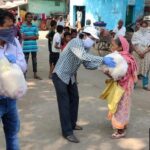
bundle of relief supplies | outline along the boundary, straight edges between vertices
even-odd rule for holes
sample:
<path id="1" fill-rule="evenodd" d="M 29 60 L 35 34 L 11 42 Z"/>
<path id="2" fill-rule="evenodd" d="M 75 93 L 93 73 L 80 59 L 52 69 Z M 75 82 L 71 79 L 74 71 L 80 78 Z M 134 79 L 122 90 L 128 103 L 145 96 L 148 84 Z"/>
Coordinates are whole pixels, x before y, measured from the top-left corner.
<path id="1" fill-rule="evenodd" d="M 114 114 L 116 112 L 118 105 L 119 102 L 125 91 L 118 83 L 117 80 L 121 79 L 127 73 L 128 65 L 125 59 L 116 51 L 117 52 L 114 52 L 105 56 L 105 57 L 109 57 L 113 58 L 113 59 L 116 64 L 115 68 L 111 68 L 105 65 L 102 65 L 101 70 L 105 73 L 107 73 L 113 78 L 111 79 L 106 80 L 106 86 L 102 93 L 101 92 L 100 99 L 106 100 L 108 104 L 109 113 L 108 118 L 111 118 L 112 114 Z"/>
<path id="2" fill-rule="evenodd" d="M 112 53 L 105 56 L 105 57 L 109 57 L 113 58 L 114 62 L 116 63 L 116 67 L 114 68 L 109 67 L 105 65 L 102 65 L 101 69 L 104 73 L 107 72 L 115 81 L 118 80 L 124 76 L 125 76 L 126 72 L 127 74 L 128 65 L 126 61 L 121 55 L 122 54 L 118 54 L 120 53 L 116 51 Z"/>
<path id="3" fill-rule="evenodd" d="M 25 80 L 24 75 L 22 71 L 18 65 L 17 64 L 13 64 L 8 61 L 6 57 L 2 57 L 0 60 L 0 93 L 1 95 L 15 99 L 19 99 L 20 98 L 26 93 L 27 89 L 27 84 Z"/>

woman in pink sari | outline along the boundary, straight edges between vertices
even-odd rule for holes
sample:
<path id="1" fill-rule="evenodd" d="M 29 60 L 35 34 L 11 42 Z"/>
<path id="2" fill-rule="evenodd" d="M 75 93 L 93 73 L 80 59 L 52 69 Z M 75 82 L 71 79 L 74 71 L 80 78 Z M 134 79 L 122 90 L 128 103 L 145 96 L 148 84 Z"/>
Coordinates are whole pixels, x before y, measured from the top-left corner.
<path id="1" fill-rule="evenodd" d="M 129 44 L 125 38 L 121 36 L 117 39 L 112 41 L 112 51 L 117 51 L 124 57 L 128 64 L 128 70 L 125 76 L 119 80 L 118 81 L 119 85 L 125 90 L 125 92 L 118 105 L 117 110 L 114 115 L 109 115 L 109 119 L 111 120 L 113 128 L 117 130 L 112 134 L 112 138 L 120 138 L 125 136 L 126 134 L 126 129 L 129 122 L 130 111 L 131 105 L 131 93 L 132 93 L 134 88 L 134 84 L 137 79 L 137 67 L 136 62 L 134 58 L 129 52 Z"/>

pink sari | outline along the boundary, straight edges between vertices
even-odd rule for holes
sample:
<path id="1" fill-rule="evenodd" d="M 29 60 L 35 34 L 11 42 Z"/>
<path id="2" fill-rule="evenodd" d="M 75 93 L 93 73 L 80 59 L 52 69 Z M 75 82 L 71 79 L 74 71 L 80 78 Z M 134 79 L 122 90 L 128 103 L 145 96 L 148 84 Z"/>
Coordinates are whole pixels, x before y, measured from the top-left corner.
<path id="1" fill-rule="evenodd" d="M 121 87 L 125 89 L 125 92 L 118 105 L 117 111 L 116 112 L 112 117 L 111 119 L 113 128 L 118 129 L 124 129 L 127 124 L 128 124 L 129 120 L 131 104 L 131 93 L 132 93 L 134 88 L 134 84 L 137 79 L 137 66 L 136 62 L 134 58 L 129 52 L 129 45 L 127 41 L 124 37 L 120 36 L 119 38 L 121 42 L 123 49 L 124 50 L 119 53 L 124 57 L 128 64 L 128 70 L 125 76 L 121 79 L 118 82 Z"/>

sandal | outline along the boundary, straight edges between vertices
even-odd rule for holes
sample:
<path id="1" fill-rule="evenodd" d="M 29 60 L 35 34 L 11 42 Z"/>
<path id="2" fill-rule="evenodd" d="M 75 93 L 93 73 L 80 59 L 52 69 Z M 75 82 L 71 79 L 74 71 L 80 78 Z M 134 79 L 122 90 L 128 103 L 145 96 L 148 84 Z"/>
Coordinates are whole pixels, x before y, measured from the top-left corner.
<path id="1" fill-rule="evenodd" d="M 118 131 L 116 131 L 116 132 L 112 134 L 112 138 L 114 139 L 118 139 L 122 138 L 126 136 L 126 132 L 125 131 L 122 133 L 118 133 Z"/>

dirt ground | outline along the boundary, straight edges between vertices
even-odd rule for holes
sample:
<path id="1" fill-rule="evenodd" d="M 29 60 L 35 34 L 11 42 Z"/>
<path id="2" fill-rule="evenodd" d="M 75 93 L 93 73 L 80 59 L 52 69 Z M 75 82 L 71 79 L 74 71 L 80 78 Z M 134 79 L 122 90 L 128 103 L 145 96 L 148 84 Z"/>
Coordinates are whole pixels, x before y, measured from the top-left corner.
<path id="1" fill-rule="evenodd" d="M 110 122 L 106 120 L 107 111 L 107 107 L 106 103 L 98 98 L 100 94 L 104 87 L 104 82 L 106 78 L 100 71 L 93 71 L 85 70 L 82 66 L 78 73 L 78 82 L 80 97 L 79 120 L 79 124 L 83 126 L 84 130 L 75 132 L 75 133 L 81 142 L 77 144 L 70 143 L 61 137 L 60 125 L 55 91 L 51 80 L 48 79 L 48 74 L 49 68 L 48 59 L 47 40 L 44 39 L 46 32 L 41 32 L 41 38 L 39 42 L 40 49 L 38 55 L 38 71 L 39 75 L 44 79 L 39 81 L 33 79 L 32 68 L 31 61 L 30 63 L 27 78 L 29 89 L 25 97 L 20 101 L 18 101 L 21 124 L 20 135 L 19 133 L 20 140 L 21 150 L 149 150 L 149 139 L 150 117 L 150 92 L 144 91 L 140 87 L 135 90 L 132 97 L 133 101 L 132 102 L 131 116 L 126 138 L 115 140 L 111 139 L 112 130 Z M 4 136 L 1 122 L 0 127 L 0 150 L 5 150 L 5 143 Z"/>

